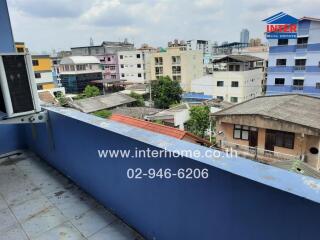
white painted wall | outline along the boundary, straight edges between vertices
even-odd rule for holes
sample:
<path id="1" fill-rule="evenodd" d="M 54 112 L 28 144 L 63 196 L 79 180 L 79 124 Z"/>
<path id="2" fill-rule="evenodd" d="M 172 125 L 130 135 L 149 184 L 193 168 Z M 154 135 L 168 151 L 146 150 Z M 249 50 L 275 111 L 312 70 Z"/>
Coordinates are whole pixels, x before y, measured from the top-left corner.
<path id="1" fill-rule="evenodd" d="M 49 83 L 53 82 L 52 83 L 54 82 L 53 77 L 53 75 L 51 71 L 47 71 L 49 72 L 37 72 L 35 73 L 40 74 L 41 77 L 39 78 L 35 78 L 37 84 Z"/>

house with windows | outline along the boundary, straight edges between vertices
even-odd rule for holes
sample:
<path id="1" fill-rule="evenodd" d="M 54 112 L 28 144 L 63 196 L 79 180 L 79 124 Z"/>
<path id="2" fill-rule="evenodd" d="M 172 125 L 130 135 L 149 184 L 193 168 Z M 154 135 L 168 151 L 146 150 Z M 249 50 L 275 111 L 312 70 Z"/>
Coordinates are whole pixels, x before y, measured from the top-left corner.
<path id="1" fill-rule="evenodd" d="M 191 88 L 191 80 L 200 78 L 203 74 L 203 53 L 198 50 L 188 50 L 183 46 L 172 46 L 174 47 L 169 47 L 165 50 L 158 51 L 151 54 L 151 80 L 156 80 L 163 76 L 168 76 L 172 79 L 180 82 L 181 87 L 184 91 L 189 92 Z"/>
<path id="2" fill-rule="evenodd" d="M 59 67 L 60 76 L 62 85 L 65 89 L 66 93 L 70 93 L 75 94 L 82 93 L 86 86 L 93 81 L 98 80 L 103 80 L 103 71 L 101 67 L 101 64 L 98 58 L 93 56 L 72 56 L 61 59 Z"/>
<path id="3" fill-rule="evenodd" d="M 286 95 L 276 95 L 260 97 L 235 105 L 213 114 L 216 123 L 217 145 L 223 149 L 230 149 L 237 150 L 238 154 L 250 158 L 268 163 L 272 163 L 276 161 L 292 161 L 299 160 L 305 163 L 312 168 L 318 171 L 320 168 L 320 155 L 319 151 L 320 147 L 320 98 L 305 95 L 295 94 L 288 94 Z"/>
<path id="4" fill-rule="evenodd" d="M 307 17 L 304 17 L 298 20 L 297 39 L 269 39 L 269 61 L 267 85 L 267 95 L 289 93 L 296 93 L 307 94 L 320 97 L 320 19 Z"/>
<path id="5" fill-rule="evenodd" d="M 49 55 L 32 55 L 32 61 L 34 73 L 35 78 L 38 90 L 45 90 L 52 89 L 56 87 L 56 85 L 53 78 L 52 66 L 52 61 Z"/>
<path id="6" fill-rule="evenodd" d="M 216 98 L 233 103 L 239 103 L 256 97 L 262 95 L 264 78 L 264 68 L 260 63 L 264 61 L 263 59 L 253 56 L 247 55 L 230 55 L 214 60 L 214 69 L 213 74 L 204 76 L 198 79 L 191 80 L 191 92 L 202 93 L 213 96 Z"/>

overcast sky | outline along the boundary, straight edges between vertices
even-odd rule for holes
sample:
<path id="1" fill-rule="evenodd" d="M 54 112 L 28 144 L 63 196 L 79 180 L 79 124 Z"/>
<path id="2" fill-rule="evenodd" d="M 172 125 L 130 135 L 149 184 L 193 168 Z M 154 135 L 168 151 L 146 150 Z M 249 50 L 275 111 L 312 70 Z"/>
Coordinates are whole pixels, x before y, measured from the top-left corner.
<path id="1" fill-rule="evenodd" d="M 248 28 L 250 32 L 250 37 L 259 37 L 263 39 L 264 24 L 261 20 L 280 11 L 286 12 L 298 18 L 304 16 L 320 17 L 320 0 L 273 0 L 174 0 L 7 0 L 9 8 L 15 41 L 25 41 L 31 52 L 46 52 L 50 53 L 52 49 L 61 50 L 68 50 L 70 47 L 88 45 L 91 36 L 96 44 L 100 44 L 103 40 L 116 41 L 126 38 L 137 46 L 146 43 L 155 46 L 166 46 L 167 42 L 176 38 L 185 40 L 194 39 L 203 39 L 221 42 L 226 41 L 239 41 L 240 32 L 242 28 Z"/>

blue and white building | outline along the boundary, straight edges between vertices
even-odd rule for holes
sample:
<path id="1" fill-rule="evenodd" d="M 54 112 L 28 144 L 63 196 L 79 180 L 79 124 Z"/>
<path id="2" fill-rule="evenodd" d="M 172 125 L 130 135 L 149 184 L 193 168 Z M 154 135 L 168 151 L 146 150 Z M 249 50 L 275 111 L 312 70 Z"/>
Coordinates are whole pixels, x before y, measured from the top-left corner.
<path id="1" fill-rule="evenodd" d="M 267 95 L 294 93 L 306 94 L 320 97 L 320 19 L 304 17 L 298 20 L 297 35 L 297 39 L 269 39 L 269 63 L 267 83 Z"/>

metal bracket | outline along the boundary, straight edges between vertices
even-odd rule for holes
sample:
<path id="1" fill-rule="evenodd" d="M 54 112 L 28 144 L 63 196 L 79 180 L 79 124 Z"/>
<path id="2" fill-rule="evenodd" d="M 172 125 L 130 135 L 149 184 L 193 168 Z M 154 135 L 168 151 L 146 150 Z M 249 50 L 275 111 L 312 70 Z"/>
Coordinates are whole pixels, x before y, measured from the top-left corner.
<path id="1" fill-rule="evenodd" d="M 42 111 L 42 112 L 31 114 L 26 115 L 24 116 L 12 118 L 6 118 L 0 119 L 0 125 L 3 124 L 29 124 L 42 123 L 46 123 L 48 119 L 48 112 L 46 111 Z"/>

